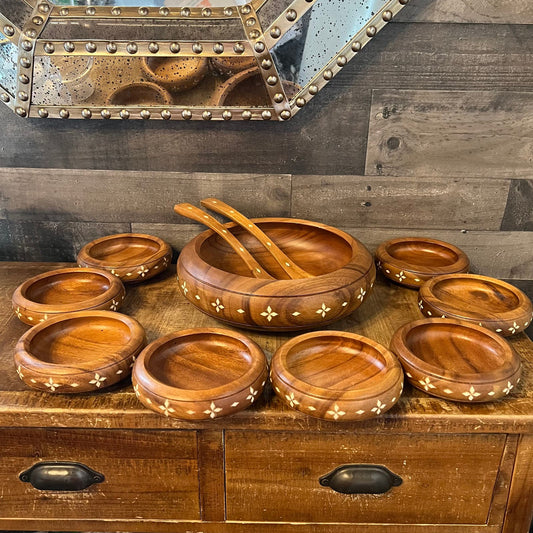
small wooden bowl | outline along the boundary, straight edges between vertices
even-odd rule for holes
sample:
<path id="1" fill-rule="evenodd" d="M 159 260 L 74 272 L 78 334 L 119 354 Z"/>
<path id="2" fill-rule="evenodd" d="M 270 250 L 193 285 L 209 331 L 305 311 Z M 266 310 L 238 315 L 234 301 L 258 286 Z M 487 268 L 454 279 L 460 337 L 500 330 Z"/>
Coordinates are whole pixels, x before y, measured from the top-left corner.
<path id="1" fill-rule="evenodd" d="M 213 98 L 213 106 L 219 106 L 248 107 L 253 106 L 257 107 L 271 106 L 272 103 L 264 82 L 257 65 L 241 71 L 225 81 L 216 91 Z M 301 87 L 294 83 L 289 81 L 282 81 L 283 87 L 289 100 L 298 93 Z"/>
<path id="2" fill-rule="evenodd" d="M 519 333 L 528 327 L 532 319 L 533 307 L 529 298 L 520 290 L 512 285 L 497 279 L 473 274 L 451 274 L 434 278 L 422 286 L 419 293 L 419 307 L 422 313 L 429 317 L 455 318 L 480 325 L 504 336 L 508 336 Z"/>
<path id="3" fill-rule="evenodd" d="M 110 310 L 115 311 L 121 306 L 125 296 L 125 288 L 121 281 L 106 271 L 90 268 L 66 268 L 51 271 L 38 275 L 27 280 L 16 289 L 12 298 L 12 305 L 15 313 L 20 320 L 26 324 L 33 325 L 43 322 L 59 314 L 87 310 Z"/>
<path id="4" fill-rule="evenodd" d="M 253 220 L 294 262 L 314 277 L 299 279 L 290 279 L 263 246 L 245 230 L 233 223 L 224 224 L 276 280 L 253 278 L 238 255 L 217 234 L 209 230 L 197 236 L 184 247 L 178 258 L 177 270 L 181 292 L 194 306 L 212 317 L 235 326 L 268 331 L 291 331 L 321 327 L 349 315 L 365 301 L 374 284 L 376 272 L 372 256 L 360 242 L 341 230 L 315 222 L 295 219 L 267 218 Z"/>
<path id="5" fill-rule="evenodd" d="M 172 92 L 184 91 L 192 88 L 199 84 L 208 72 L 208 59 L 204 57 L 155 57 L 143 57 L 142 62 L 142 68 L 150 80 Z"/>
<path id="6" fill-rule="evenodd" d="M 457 320 L 436 318 L 424 319 L 409 323 L 397 330 L 391 341 L 391 349 L 399 358 L 409 381 L 415 387 L 437 397 L 463 402 L 482 402 L 491 401 L 507 396 L 520 380 L 521 366 L 519 356 L 506 341 L 496 334 L 485 328 Z"/>
<path id="7" fill-rule="evenodd" d="M 468 257 L 458 248 L 443 241 L 427 238 L 407 237 L 394 239 L 381 243 L 375 254 L 377 267 L 383 274 L 387 278 L 398 284 L 411 288 L 418 288 L 426 281 L 438 275 L 467 272 L 470 265 Z"/>
<path id="8" fill-rule="evenodd" d="M 146 344 L 144 328 L 134 319 L 125 315 L 108 311 L 85 311 L 57 316 L 37 325 L 24 334 L 17 343 L 14 359 L 18 375 L 28 386 L 43 391 L 55 393 L 76 393 L 100 390 L 116 383 L 129 376 L 135 358 Z"/>
<path id="9" fill-rule="evenodd" d="M 124 282 L 135 282 L 144 281 L 164 271 L 170 263 L 172 255 L 172 250 L 170 246 L 158 237 L 144 234 L 126 233 L 107 236 L 93 241 L 84 246 L 79 253 L 77 259 L 78 265 L 103 269 L 108 271 L 113 275 L 119 278 Z"/>
<path id="10" fill-rule="evenodd" d="M 242 71 L 253 68 L 258 69 L 257 60 L 254 56 L 248 56 L 244 57 L 211 57 L 210 60 L 212 67 L 219 73 L 224 76 L 233 76 Z"/>
<path id="11" fill-rule="evenodd" d="M 139 82 L 119 87 L 110 94 L 106 100 L 106 105 L 113 106 L 130 106 L 171 105 L 172 99 L 170 95 L 165 89 L 154 83 L 148 82 Z"/>
<path id="12" fill-rule="evenodd" d="M 190 420 L 211 419 L 229 415 L 247 408 L 260 396 L 267 377 L 267 363 L 264 353 L 255 343 L 242 334 L 228 330 L 215 328 L 193 328 L 169 334 L 153 342 L 142 351 L 134 366 L 132 377 L 135 392 L 139 400 L 148 408 L 164 416 Z"/>
<path id="13" fill-rule="evenodd" d="M 271 366 L 271 380 L 275 391 L 289 406 L 306 414 L 319 418 L 338 421 L 369 419 L 389 410 L 399 400 L 403 387 L 403 372 L 397 359 L 390 351 L 370 339 L 351 333 L 336 331 L 323 331 L 304 334 L 292 339 L 283 345 L 274 355 Z"/>

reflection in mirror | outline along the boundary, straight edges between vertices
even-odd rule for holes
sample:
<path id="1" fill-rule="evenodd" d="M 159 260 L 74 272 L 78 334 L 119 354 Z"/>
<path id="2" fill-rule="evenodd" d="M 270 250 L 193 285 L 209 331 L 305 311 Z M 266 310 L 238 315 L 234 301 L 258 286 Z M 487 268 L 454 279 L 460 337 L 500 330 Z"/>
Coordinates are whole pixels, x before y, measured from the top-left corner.
<path id="1" fill-rule="evenodd" d="M 255 57 L 163 57 L 159 56 L 145 57 L 115 57 L 71 56 L 43 57 L 35 57 L 32 102 L 37 105 L 77 105 L 98 106 L 103 102 L 105 106 L 204 106 L 269 107 L 271 103 L 256 61 Z M 294 95 L 296 90 L 290 81 L 283 85 L 288 93 Z"/>
<path id="2" fill-rule="evenodd" d="M 17 58 L 18 54 L 18 50 L 16 46 L 10 42 L 4 34 L 0 32 L 0 87 L 6 91 L 12 96 L 14 96 L 16 91 Z"/>
<path id="3" fill-rule="evenodd" d="M 309 84 L 313 78 L 361 29 L 365 27 L 375 14 L 385 7 L 389 0 L 375 0 L 359 1 L 355 3 L 342 0 L 317 0 L 310 10 L 276 43 L 272 50 L 273 58 L 279 73 L 282 79 L 294 82 L 301 86 Z"/>
<path id="4" fill-rule="evenodd" d="M 246 0 L 50 0 L 54 5 L 69 6 L 95 6 L 150 7 L 160 7 L 164 6 L 169 7 L 222 7 L 246 4 Z"/>

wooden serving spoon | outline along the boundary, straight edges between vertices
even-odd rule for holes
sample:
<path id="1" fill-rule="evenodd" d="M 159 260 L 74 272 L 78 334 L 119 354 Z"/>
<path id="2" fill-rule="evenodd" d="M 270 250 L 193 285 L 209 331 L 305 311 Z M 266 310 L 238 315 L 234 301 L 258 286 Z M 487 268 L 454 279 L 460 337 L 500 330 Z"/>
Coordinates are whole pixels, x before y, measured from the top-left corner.
<path id="1" fill-rule="evenodd" d="M 232 233 L 228 231 L 225 227 L 214 218 L 200 209 L 188 203 L 182 203 L 174 206 L 174 211 L 179 214 L 185 217 L 196 221 L 208 227 L 219 235 L 235 252 L 245 263 L 253 277 L 261 279 L 275 279 L 263 269 L 263 268 L 242 245 Z"/>
<path id="2" fill-rule="evenodd" d="M 227 204 L 215 198 L 208 198 L 200 201 L 203 206 L 225 216 L 238 224 L 255 237 L 265 248 L 289 277 L 291 279 L 297 279 L 314 277 L 293 262 L 262 230 L 244 215 Z"/>

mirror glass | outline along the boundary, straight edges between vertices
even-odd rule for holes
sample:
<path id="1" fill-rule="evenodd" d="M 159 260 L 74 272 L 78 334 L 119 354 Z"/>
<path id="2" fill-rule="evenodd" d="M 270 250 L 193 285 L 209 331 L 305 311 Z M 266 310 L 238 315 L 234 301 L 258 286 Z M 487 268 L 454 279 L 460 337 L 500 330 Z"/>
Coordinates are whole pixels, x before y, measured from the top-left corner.
<path id="1" fill-rule="evenodd" d="M 16 89 L 17 59 L 18 55 L 18 50 L 16 46 L 10 42 L 4 34 L 0 32 L 0 87 L 6 91 L 12 96 L 14 96 Z"/>
<path id="2" fill-rule="evenodd" d="M 302 87 L 310 83 L 313 78 L 332 58 L 336 56 L 345 45 L 387 4 L 388 0 L 371 0 L 352 2 L 348 2 L 344 0 L 318 0 L 312 7 L 276 44 L 272 50 L 272 55 L 281 78 Z"/>
<path id="3" fill-rule="evenodd" d="M 54 5 L 69 6 L 119 6 L 142 7 L 160 7 L 164 6 L 171 7 L 223 7 L 235 5 L 244 5 L 248 0 L 50 0 Z"/>
<path id="4" fill-rule="evenodd" d="M 35 58 L 32 102 L 37 105 L 58 105 L 117 106 L 131 107 L 154 106 L 194 106 L 269 107 L 271 103 L 258 67 L 255 57 L 184 57 L 134 57 L 64 56 L 48 57 L 39 56 Z"/>

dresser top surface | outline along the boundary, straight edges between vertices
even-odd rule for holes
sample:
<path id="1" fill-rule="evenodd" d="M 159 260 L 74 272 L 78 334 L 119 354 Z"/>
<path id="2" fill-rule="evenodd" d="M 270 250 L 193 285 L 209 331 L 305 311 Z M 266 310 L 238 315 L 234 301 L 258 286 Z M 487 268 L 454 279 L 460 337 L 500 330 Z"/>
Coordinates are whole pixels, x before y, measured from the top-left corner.
<path id="1" fill-rule="evenodd" d="M 129 379 L 100 392 L 75 395 L 48 394 L 28 389 L 17 375 L 13 360 L 15 344 L 28 327 L 18 320 L 11 309 L 11 297 L 16 287 L 28 278 L 48 270 L 73 265 L 62 263 L 26 263 L 0 262 L 0 328 L 2 342 L 0 346 L 0 426 L 35 427 L 61 427 L 171 429 L 221 429 L 304 430 L 354 432 L 373 432 L 377 430 L 424 432 L 491 432 L 516 433 L 533 432 L 533 342 L 523 333 L 515 336 L 509 341 L 522 358 L 523 372 L 520 385 L 501 401 L 475 404 L 450 402 L 426 395 L 407 384 L 400 400 L 391 410 L 377 418 L 361 422 L 330 422 L 309 417 L 285 406 L 269 387 L 251 408 L 229 417 L 195 423 L 169 419 L 146 410 L 136 399 Z M 167 272 L 142 284 L 126 286 L 127 296 L 120 311 L 136 318 L 145 328 L 149 342 L 171 332 L 193 327 L 221 327 L 220 323 L 192 307 L 180 293 L 175 274 L 175 264 Z M 349 316 L 324 329 L 342 330 L 364 335 L 387 347 L 395 330 L 406 323 L 421 318 L 417 303 L 417 291 L 395 286 L 379 278 L 362 306 Z M 247 335 L 263 349 L 269 359 L 280 346 L 296 334 L 268 334 L 246 331 Z"/>

